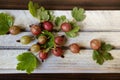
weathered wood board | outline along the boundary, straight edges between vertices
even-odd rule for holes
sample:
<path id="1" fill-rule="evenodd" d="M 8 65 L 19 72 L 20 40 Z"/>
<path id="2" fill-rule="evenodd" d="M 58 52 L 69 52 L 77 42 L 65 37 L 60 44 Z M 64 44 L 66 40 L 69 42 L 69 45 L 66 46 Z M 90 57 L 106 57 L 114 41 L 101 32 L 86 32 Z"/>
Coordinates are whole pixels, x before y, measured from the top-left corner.
<path id="1" fill-rule="evenodd" d="M 79 32 L 78 36 L 74 38 L 70 38 L 65 45 L 66 46 L 68 46 L 72 43 L 76 42 L 81 45 L 81 46 L 86 48 L 90 48 L 90 41 L 95 38 L 96 38 L 111 44 L 115 46 L 116 48 L 120 48 L 120 44 L 117 43 L 120 42 L 120 38 L 117 38 L 120 36 L 120 32 Z M 0 48 L 6 47 L 13 48 L 17 47 L 18 48 L 23 48 L 21 47 L 25 48 L 29 48 L 31 45 L 36 43 L 38 41 L 36 40 L 32 41 L 31 43 L 27 45 L 23 45 L 20 43 L 16 42 L 16 40 L 18 40 L 22 37 L 20 36 L 28 35 L 32 35 L 31 32 L 24 32 L 19 34 L 14 36 L 15 35 L 8 35 L 0 36 L 0 41 L 2 41 L 1 45 L 0 43 Z M 58 32 L 60 33 L 56 35 L 62 35 L 64 34 L 65 36 L 64 32 Z"/>
<path id="2" fill-rule="evenodd" d="M 65 53 L 65 57 L 64 59 L 53 56 L 55 55 L 50 55 L 48 59 L 45 62 L 38 66 L 38 68 L 33 72 L 36 73 L 120 73 L 120 42 L 120 37 L 119 39 L 120 33 L 120 12 L 119 10 L 111 11 L 104 11 L 100 10 L 102 11 L 86 11 L 86 20 L 80 23 L 77 23 L 81 25 L 81 32 L 79 32 L 79 36 L 78 37 L 69 39 L 67 43 L 66 42 L 66 46 L 69 46 L 70 43 L 76 42 L 80 44 L 80 45 L 85 47 L 88 49 L 81 50 L 80 54 L 72 54 L 68 49 Z M 27 32 L 24 32 L 19 34 L 15 36 L 11 35 L 6 35 L 0 36 L 0 73 L 23 73 L 25 72 L 17 71 L 15 69 L 17 63 L 16 56 L 23 52 L 27 51 L 27 47 L 28 48 L 33 44 L 37 42 L 35 41 L 28 45 L 20 45 L 22 44 L 15 42 L 23 35 L 32 35 L 29 31 L 29 25 L 31 24 L 38 23 L 39 21 L 31 16 L 29 12 L 25 10 L 0 10 L 0 12 L 4 12 L 12 15 L 15 19 L 14 25 L 19 25 L 25 28 L 26 28 Z M 114 58 L 114 60 L 105 62 L 103 65 L 99 65 L 95 63 L 96 62 L 92 60 L 92 51 L 89 44 L 90 40 L 96 38 L 97 38 L 107 42 L 115 46 L 116 48 L 116 49 L 111 51 L 112 54 Z M 55 16 L 66 15 L 71 21 L 72 19 L 70 12 L 71 11 L 55 11 Z M 63 33 L 63 32 L 59 32 L 60 35 L 65 33 Z M 38 55 L 36 54 L 35 54 L 36 56 Z"/>
<path id="3" fill-rule="evenodd" d="M 86 11 L 86 15 L 87 15 L 86 19 L 81 23 L 79 23 L 81 26 L 81 30 L 84 31 L 119 31 L 120 29 L 120 10 L 107 10 L 109 11 L 105 10 L 94 10 L 90 11 Z M 14 18 L 15 16 L 15 20 L 14 24 L 17 25 L 22 25 L 20 26 L 27 28 L 25 29 L 29 31 L 30 30 L 29 27 L 30 24 L 38 23 L 39 21 L 37 19 L 33 18 L 29 12 L 30 11 L 22 10 L 0 10 L 0 12 L 4 12 L 10 14 L 11 16 L 12 14 Z M 67 11 L 62 11 L 58 10 L 60 11 L 54 11 L 55 15 L 57 16 L 66 15 L 68 19 L 72 20 L 71 12 L 66 10 Z"/>
<path id="4" fill-rule="evenodd" d="M 54 55 L 50 55 L 48 59 L 43 63 L 40 65 L 39 66 L 35 71 L 37 73 L 119 73 L 120 71 L 120 61 L 119 63 L 120 59 L 119 57 L 120 55 L 120 50 L 115 50 L 111 51 L 112 55 L 114 56 L 114 60 L 105 62 L 104 64 L 100 66 L 101 65 L 96 64 L 92 59 L 92 50 L 81 50 L 80 54 L 74 55 L 76 54 L 72 54 L 69 50 L 67 50 L 65 56 L 65 58 L 64 59 L 59 57 L 55 57 Z M 20 72 L 21 74 L 21 71 L 16 71 L 15 68 L 17 63 L 16 56 L 21 53 L 27 51 L 25 50 L 1 50 L 0 53 L 1 57 L 0 58 L 0 73 L 8 72 L 9 73 Z"/>

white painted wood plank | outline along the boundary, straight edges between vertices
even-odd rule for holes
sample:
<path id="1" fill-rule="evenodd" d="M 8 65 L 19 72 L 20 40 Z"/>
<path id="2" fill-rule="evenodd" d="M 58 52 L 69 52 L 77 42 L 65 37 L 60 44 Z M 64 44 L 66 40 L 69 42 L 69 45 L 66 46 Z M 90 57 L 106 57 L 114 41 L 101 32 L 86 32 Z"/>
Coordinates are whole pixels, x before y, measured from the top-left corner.
<path id="1" fill-rule="evenodd" d="M 92 60 L 92 51 L 90 50 L 82 50 L 80 55 L 75 55 L 73 54 L 68 50 L 65 55 L 66 59 L 65 57 L 64 59 L 55 57 L 52 55 L 33 72 L 36 73 L 120 73 L 120 54 L 120 50 L 115 50 L 111 51 L 112 55 L 114 56 L 114 60 L 105 62 L 104 65 L 101 66 L 95 63 L 96 62 Z M 81 23 L 77 23 L 80 24 L 82 26 L 81 30 L 84 31 L 120 31 L 120 11 L 109 11 L 105 10 L 107 11 L 86 11 L 87 18 Z M 119 45 L 120 40 L 119 35 L 120 37 L 120 32 L 80 32 L 78 37 L 69 39 L 69 40 L 66 45 L 67 46 L 71 43 L 76 42 L 83 46 L 90 48 L 89 47 L 89 43 L 91 39 L 96 38 L 100 39 L 109 43 L 117 47 L 118 48 L 120 48 L 120 43 Z M 25 72 L 17 71 L 15 69 L 17 63 L 16 56 L 21 53 L 25 51 L 26 50 L 0 50 L 0 73 L 23 73 Z M 32 17 L 28 11 L 24 10 L 0 10 L 0 12 L 3 12 L 8 13 L 14 16 L 15 18 L 15 25 L 20 25 L 28 30 L 29 30 L 29 25 L 31 24 L 38 23 L 39 21 Z M 27 47 L 37 42 L 35 42 L 35 41 L 28 45 L 22 45 L 19 43 L 14 42 L 19 39 L 22 35 L 31 35 L 31 33 L 27 32 L 26 33 L 22 33 L 16 36 L 8 35 L 0 36 L 0 46 L 4 47 L 6 46 L 10 47 L 11 46 L 17 46 L 22 48 L 27 46 Z M 71 21 L 72 19 L 70 12 L 71 11 L 55 11 L 55 16 L 66 15 Z M 60 33 L 58 34 L 62 34 L 64 33 Z"/>
<path id="2" fill-rule="evenodd" d="M 82 46 L 89 48 L 90 48 L 90 44 L 89 46 L 91 40 L 95 38 L 96 38 L 111 44 L 115 46 L 116 48 L 120 48 L 120 43 L 119 45 L 120 39 L 119 35 L 120 37 L 120 32 L 81 32 L 78 34 L 80 35 L 74 38 L 68 38 L 68 40 L 66 44 L 65 45 L 65 46 L 69 46 L 71 43 L 75 43 L 75 42 L 81 45 Z M 13 36 L 15 35 L 6 35 L 0 36 L 0 46 L 5 47 L 6 46 L 10 47 L 8 46 L 14 46 L 18 47 L 16 46 L 23 48 L 21 47 L 25 47 L 28 46 L 27 47 L 32 45 L 33 44 L 34 44 L 38 41 L 36 40 L 27 45 L 22 45 L 22 44 L 15 41 L 21 38 L 21 36 L 26 35 L 33 35 L 29 32 L 23 32 L 25 33 L 20 33 L 20 34 Z M 58 34 L 60 35 L 65 34 L 62 32 L 60 33 Z"/>
<path id="3" fill-rule="evenodd" d="M 104 10 L 98 11 L 100 10 L 96 11 L 98 10 L 93 11 L 95 10 L 91 11 L 86 11 L 86 16 L 87 16 L 85 20 L 83 22 L 79 23 L 81 26 L 81 30 L 86 31 L 102 31 L 100 30 L 105 31 L 120 31 L 120 10 L 113 10 L 115 11 L 111 10 L 112 11 L 108 10 Z M 28 12 L 30 11 L 24 10 L 0 10 L 0 12 L 4 12 L 10 14 L 15 17 L 15 21 L 14 24 L 16 25 L 20 25 L 24 27 L 25 28 L 27 29 L 25 30 L 29 30 L 29 25 L 31 24 L 38 23 L 39 21 L 32 17 L 30 13 Z M 56 16 L 66 15 L 69 20 L 72 20 L 71 13 L 70 11 L 62 11 L 58 10 L 60 11 L 55 10 L 54 12 Z"/>
<path id="4" fill-rule="evenodd" d="M 120 32 L 82 32 L 78 34 L 80 35 L 74 38 L 71 38 L 69 39 L 67 44 L 65 45 L 69 46 L 68 45 L 73 43 L 76 42 L 80 44 L 81 46 L 85 47 L 90 48 L 90 41 L 93 39 L 98 39 L 102 41 L 106 42 L 116 47 L 116 48 L 120 48 L 120 43 L 119 45 L 120 40 L 119 35 L 120 37 Z"/>
<path id="5" fill-rule="evenodd" d="M 40 65 L 39 66 L 34 72 L 35 73 L 120 73 L 120 56 L 119 58 L 120 54 L 120 50 L 115 50 L 111 51 L 112 54 L 114 58 L 114 60 L 108 61 L 106 61 L 103 65 L 99 65 L 95 63 L 96 62 L 92 60 L 92 50 L 81 50 L 80 54 L 72 54 L 68 49 L 65 53 L 65 58 L 55 57 L 54 55 L 50 55 L 48 59 L 43 63 Z M 25 73 L 20 71 L 15 70 L 16 65 L 17 63 L 16 56 L 23 52 L 26 52 L 23 50 L 1 50 L 0 53 L 0 73 Z"/>

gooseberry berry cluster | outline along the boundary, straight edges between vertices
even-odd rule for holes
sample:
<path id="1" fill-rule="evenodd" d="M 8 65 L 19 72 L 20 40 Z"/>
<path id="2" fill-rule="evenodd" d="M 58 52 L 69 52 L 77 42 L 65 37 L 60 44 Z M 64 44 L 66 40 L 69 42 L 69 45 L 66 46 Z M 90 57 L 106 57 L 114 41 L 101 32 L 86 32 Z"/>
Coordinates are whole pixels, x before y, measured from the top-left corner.
<path id="1" fill-rule="evenodd" d="M 62 57 L 62 58 L 64 57 L 64 53 L 65 49 L 62 48 L 65 44 L 67 40 L 66 36 L 64 35 L 55 35 L 54 33 L 54 29 L 53 31 L 54 26 L 52 22 L 48 21 L 44 21 L 44 22 L 39 23 L 41 24 L 34 24 L 30 25 L 30 30 L 33 35 L 34 36 L 26 36 L 28 35 L 22 36 L 20 40 L 17 40 L 17 42 L 19 42 L 24 45 L 29 44 L 32 40 L 37 39 L 37 43 L 32 45 L 29 50 L 30 51 L 33 53 L 39 53 L 39 57 L 41 60 L 42 61 L 43 61 L 48 58 L 48 54 L 51 53 L 56 56 L 58 57 Z M 72 53 L 79 53 L 80 49 L 80 46 L 76 43 L 74 43 L 70 45 L 69 48 Z M 65 22 L 61 24 L 61 30 L 65 32 L 67 32 L 71 30 L 72 28 L 71 24 L 66 22 Z M 51 38 L 51 36 L 48 35 L 52 35 L 52 37 L 54 39 L 50 40 Z M 45 35 L 43 34 L 47 32 L 47 33 L 49 34 Z M 17 29 L 13 31 L 14 34 L 14 31 L 18 31 Z M 48 44 L 53 43 L 50 45 Z"/>

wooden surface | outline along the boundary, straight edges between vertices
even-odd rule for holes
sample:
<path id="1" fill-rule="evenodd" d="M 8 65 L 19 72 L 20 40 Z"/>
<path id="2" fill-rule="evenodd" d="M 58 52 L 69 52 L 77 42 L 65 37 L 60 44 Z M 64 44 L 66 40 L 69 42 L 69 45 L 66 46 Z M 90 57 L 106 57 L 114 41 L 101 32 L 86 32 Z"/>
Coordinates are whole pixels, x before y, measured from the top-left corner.
<path id="1" fill-rule="evenodd" d="M 57 9 L 55 10 L 61 9 L 71 9 L 75 6 L 79 7 L 83 7 L 88 10 L 96 10 L 97 14 L 92 11 L 89 13 L 88 11 L 87 14 L 89 18 L 85 20 L 85 22 L 81 23 L 85 25 L 82 29 L 83 30 L 81 34 L 84 35 L 88 32 L 93 32 L 91 33 L 95 35 L 93 37 L 96 37 L 101 39 L 101 36 L 104 37 L 102 40 L 105 40 L 112 44 L 120 42 L 119 37 L 120 22 L 119 11 L 111 11 L 111 13 L 107 13 L 110 11 L 104 12 L 98 11 L 99 10 L 120 10 L 120 0 L 74 0 L 64 0 L 64 4 L 62 0 L 32 0 L 44 6 L 48 9 Z M 117 71 L 119 73 L 114 72 L 108 73 L 110 72 L 104 73 L 93 73 L 95 74 L 87 73 L 80 73 L 74 74 L 76 73 L 65 74 L 67 73 L 51 74 L 45 73 L 44 75 L 43 73 L 37 74 L 33 74 L 29 75 L 25 74 L 2 74 L 1 70 L 0 72 L 1 72 L 0 76 L 0 80 L 37 80 L 50 80 L 48 79 L 55 80 L 120 80 L 119 65 L 117 65 L 116 61 L 118 61 L 118 63 L 119 64 L 119 56 L 116 56 L 120 54 L 119 48 L 119 44 L 115 44 L 118 48 L 116 50 L 112 51 L 112 54 L 115 56 L 115 63 L 114 61 L 113 60 L 112 65 L 109 65 L 109 62 L 105 63 L 106 64 L 110 66 L 106 66 L 109 69 L 107 70 L 111 70 L 111 67 L 113 71 Z M 27 9 L 27 4 L 29 0 L 0 0 L 0 11 L 4 9 Z M 5 61 L 2 60 L 7 60 L 9 58 L 8 60 L 7 63 L 11 58 L 15 58 L 15 55 L 17 55 L 16 51 L 14 56 L 14 52 L 12 56 L 11 55 L 12 54 L 7 53 L 8 56 L 6 57 L 5 57 L 6 55 L 2 53 L 2 57 L 0 60 L 0 61 L 4 63 Z M 115 36 L 116 39 L 113 40 L 113 42 L 108 39 L 111 37 L 106 37 L 104 36 L 109 36 L 111 35 Z M 4 46 L 0 47 L 0 54 L 2 50 L 2 52 L 6 52 L 7 47 L 6 49 L 2 49 L 7 46 L 2 45 Z M 104 35 L 95 36 L 96 32 L 104 32 Z M 7 52 L 12 51 L 14 48 L 17 52 L 16 47 L 15 49 L 13 45 L 12 48 L 8 47 L 9 50 Z M 88 54 L 89 54 L 88 56 L 90 57 L 90 51 L 87 50 L 89 53 L 80 55 L 78 56 L 82 56 L 84 55 L 84 57 Z M 85 38 L 86 42 L 88 38 L 83 36 L 81 36 L 81 38 Z M 111 16 L 107 16 L 108 14 L 112 14 Z M 21 21 L 20 20 L 16 20 L 16 25 L 17 23 L 17 21 Z M 6 36 L 5 36 L 6 39 L 10 38 Z M 117 68 L 113 70 L 113 67 L 115 67 Z M 22 18 L 21 16 L 22 20 L 24 20 L 23 16 Z M 96 28 L 96 26 L 100 28 L 95 29 Z M 17 64 L 13 62 L 12 62 L 12 64 Z M 23 26 L 27 24 L 22 24 Z M 95 30 L 95 33 L 93 30 L 94 28 Z M 92 39 L 92 37 L 91 35 L 90 39 Z M 5 69 L 9 67 L 10 66 L 6 67 L 5 68 Z M 85 40 L 81 40 L 81 41 L 85 42 L 83 41 Z M 94 62 L 91 64 L 95 64 Z M 6 70 L 6 72 L 10 72 L 8 71 Z M 110 34 L 106 34 L 109 33 L 110 31 Z M 15 66 L 11 68 L 13 68 L 16 66 L 12 65 Z M 12 57 L 8 57 L 9 56 L 11 56 Z M 93 16 L 96 15 L 98 16 Z M 81 44 L 83 45 L 82 42 Z M 51 59 L 53 56 L 50 58 Z M 1 66 L 2 67 L 5 65 Z M 91 15 L 92 13 L 92 17 Z M 99 13 L 99 17 L 98 15 Z M 19 25 L 21 25 L 20 23 Z M 28 45 L 27 47 L 29 47 Z M 73 56 L 75 56 L 74 54 Z M 90 25 L 91 24 L 93 25 Z M 25 47 L 26 49 L 26 46 Z"/>
<path id="2" fill-rule="evenodd" d="M 107 11 L 86 11 L 86 14 L 87 18 L 82 23 L 78 23 L 80 26 L 81 24 L 81 31 L 79 32 L 79 36 L 69 39 L 65 45 L 65 46 L 69 46 L 72 43 L 76 42 L 80 44 L 82 46 L 86 48 L 85 50 L 81 50 L 80 54 L 76 55 L 72 54 L 68 49 L 65 53 L 65 57 L 64 59 L 55 57 L 52 55 L 40 66 L 33 72 L 36 73 L 120 73 L 120 53 L 120 44 L 117 43 L 120 42 L 120 38 L 117 37 L 120 36 L 120 27 L 119 29 L 120 23 L 119 25 L 120 19 L 120 12 L 119 10 L 113 11 L 109 11 L 105 10 Z M 26 45 L 22 45 L 22 44 L 16 42 L 16 40 L 20 39 L 21 36 L 26 35 L 33 35 L 29 32 L 30 30 L 29 26 L 30 24 L 39 23 L 37 22 L 39 21 L 32 17 L 29 11 L 21 10 L 1 10 L 0 12 L 3 12 L 11 14 L 15 19 L 14 25 L 18 25 L 21 26 L 26 29 L 27 32 L 24 32 L 17 35 L 16 36 L 12 35 L 6 35 L 0 36 L 1 45 L 0 48 L 1 49 L 0 54 L 0 61 L 2 61 L 0 64 L 0 73 L 21 73 L 21 71 L 16 71 L 15 68 L 17 63 L 16 58 L 17 55 L 22 53 L 23 52 L 27 51 L 27 49 L 33 44 L 37 42 L 35 41 L 34 41 L 30 44 Z M 109 43 L 115 46 L 117 48 L 111 52 L 114 58 L 114 60 L 103 63 L 105 64 L 101 66 L 95 63 L 96 62 L 92 60 L 92 49 L 91 51 L 89 42 L 95 38 L 97 38 Z M 58 16 L 62 15 L 66 15 L 69 20 L 72 20 L 71 12 L 69 11 L 54 11 L 55 15 Z M 60 35 L 65 34 L 62 32 L 57 33 Z M 8 50 L 9 48 L 9 52 L 8 54 Z M 10 61 L 10 63 L 7 62 Z"/>
<path id="3" fill-rule="evenodd" d="M 108 73 L 120 73 L 120 49 L 120 44 L 117 42 L 120 42 L 120 38 L 117 36 L 120 36 L 120 27 L 119 29 L 120 23 L 119 25 L 120 19 L 120 12 L 119 10 L 111 11 L 106 10 L 104 11 L 99 11 L 94 10 L 96 11 L 86 11 L 86 16 L 88 16 L 82 23 L 78 23 L 80 26 L 81 24 L 81 30 L 78 37 L 69 39 L 65 46 L 69 46 L 71 43 L 76 42 L 80 44 L 82 46 L 86 48 L 81 50 L 80 54 L 76 55 L 72 54 L 68 49 L 65 53 L 65 57 L 64 59 L 55 57 L 56 56 L 50 55 L 48 59 L 37 68 L 33 73 L 42 73 L 40 74 L 47 73 Z M 38 20 L 37 20 L 31 16 L 29 12 L 25 10 L 0 10 L 0 12 L 3 12 L 11 14 L 15 19 L 14 25 L 19 25 L 26 29 L 26 31 L 15 36 L 8 34 L 10 35 L 6 35 L 0 36 L 0 40 L 1 44 L 0 49 L 0 61 L 3 61 L 1 62 L 0 63 L 0 73 L 4 74 L 9 73 L 24 73 L 26 72 L 16 71 L 15 68 L 17 63 L 16 56 L 21 53 L 27 51 L 27 49 L 33 44 L 37 42 L 35 41 L 28 45 L 21 45 L 21 44 L 16 42 L 16 40 L 20 39 L 21 36 L 26 35 L 32 35 L 29 31 L 29 25 L 31 24 L 38 23 Z M 99 65 L 95 63 L 96 62 L 92 60 L 92 51 L 89 44 L 90 40 L 95 39 L 93 38 L 97 38 L 107 42 L 115 46 L 115 50 L 112 50 L 111 52 L 114 58 L 114 60 L 105 62 L 102 66 Z M 54 11 L 56 16 L 65 15 L 66 15 L 68 19 L 72 20 L 71 14 L 70 11 L 62 11 L 58 10 L 60 11 Z M 59 32 L 59 35 L 65 34 L 63 32 Z M 35 54 L 36 56 L 38 55 L 36 54 Z"/>
<path id="4" fill-rule="evenodd" d="M 100 9 L 98 10 L 102 9 L 100 10 L 107 9 L 105 10 L 112 9 L 120 9 L 120 0 L 31 0 L 37 2 L 41 5 L 47 8 L 48 9 L 57 9 L 55 10 L 61 9 L 59 10 L 64 9 L 71 9 L 75 6 L 80 7 L 84 7 L 85 9 L 89 9 L 89 10 L 93 9 L 97 10 Z M 27 5 L 29 1 L 30 0 L 0 0 L 0 8 L 3 9 L 27 9 Z"/>

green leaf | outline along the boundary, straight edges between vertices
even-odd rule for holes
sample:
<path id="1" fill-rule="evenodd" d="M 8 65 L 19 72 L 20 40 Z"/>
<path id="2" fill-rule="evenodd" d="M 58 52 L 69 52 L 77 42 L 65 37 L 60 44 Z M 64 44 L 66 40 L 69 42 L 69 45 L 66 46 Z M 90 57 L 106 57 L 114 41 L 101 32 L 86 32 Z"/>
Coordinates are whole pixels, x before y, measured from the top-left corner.
<path id="1" fill-rule="evenodd" d="M 44 7 L 42 7 L 38 9 L 37 12 L 37 17 L 41 22 L 46 21 L 50 20 L 49 19 L 49 14 L 47 9 L 46 11 Z"/>
<path id="2" fill-rule="evenodd" d="M 43 7 L 40 7 L 37 3 L 33 3 L 31 0 L 28 5 L 29 10 L 32 15 L 33 16 L 40 20 L 41 22 L 50 20 L 51 22 L 54 18 L 54 16 L 52 12 L 52 11 L 47 10 Z"/>
<path id="3" fill-rule="evenodd" d="M 107 51 L 108 51 L 112 50 L 113 46 L 109 44 L 104 44 L 106 43 L 102 42 L 102 47 L 101 45 L 102 50 L 106 52 Z"/>
<path id="4" fill-rule="evenodd" d="M 71 23 L 72 27 L 72 30 L 68 32 L 66 32 L 66 35 L 69 37 L 76 37 L 78 32 L 79 32 L 80 29 L 80 25 L 79 27 L 76 23 Z"/>
<path id="5" fill-rule="evenodd" d="M 113 58 L 111 54 L 107 52 L 105 53 L 103 53 L 103 57 L 107 60 L 112 60 Z"/>
<path id="6" fill-rule="evenodd" d="M 93 53 L 92 58 L 94 59 L 92 60 L 97 60 L 97 57 L 98 51 L 94 50 Z"/>
<path id="7" fill-rule="evenodd" d="M 106 50 L 106 46 L 105 42 L 102 42 L 101 45 L 101 50 L 105 51 Z"/>
<path id="8" fill-rule="evenodd" d="M 13 17 L 5 13 L 0 13 L 0 35 L 2 35 L 6 34 L 9 30 L 9 29 L 13 24 L 14 20 Z"/>
<path id="9" fill-rule="evenodd" d="M 54 22 L 55 18 L 55 16 L 54 14 L 53 16 L 54 12 L 49 10 L 48 12 L 49 16 L 49 21 Z"/>
<path id="10" fill-rule="evenodd" d="M 35 56 L 30 52 L 25 52 L 17 56 L 17 59 L 19 62 L 17 65 L 16 69 L 19 70 L 26 71 L 29 75 L 37 66 L 37 60 Z"/>
<path id="11" fill-rule="evenodd" d="M 28 6 L 28 8 L 30 12 L 32 15 L 32 16 L 37 17 L 37 10 L 39 7 L 40 6 L 36 3 L 31 2 L 33 1 L 29 1 Z"/>
<path id="12" fill-rule="evenodd" d="M 94 50 L 93 55 L 93 60 L 97 60 L 95 61 L 101 65 L 105 62 L 104 61 L 108 60 L 112 60 L 113 58 L 111 54 L 109 53 L 110 49 L 111 51 L 113 47 L 109 44 L 107 44 L 104 42 L 101 43 L 101 48 L 100 49 L 96 51 L 97 50 Z"/>
<path id="13" fill-rule="evenodd" d="M 101 54 L 102 53 L 100 53 L 96 50 L 94 50 L 93 53 L 93 60 L 96 60 L 96 64 L 97 63 L 101 65 L 104 63 L 104 60 Z"/>
<path id="14" fill-rule="evenodd" d="M 109 44 L 106 44 L 106 51 L 108 51 L 112 50 L 113 46 Z"/>
<path id="15" fill-rule="evenodd" d="M 59 26 L 66 21 L 67 21 L 66 16 L 62 15 L 64 16 L 56 17 L 55 21 L 55 25 L 58 26 Z"/>
<path id="16" fill-rule="evenodd" d="M 74 7 L 71 13 L 73 18 L 77 21 L 83 21 L 85 18 L 86 17 L 84 13 L 85 13 L 85 10 L 82 8 L 80 8 Z"/>
<path id="17" fill-rule="evenodd" d="M 46 43 L 44 44 L 39 45 L 41 46 L 41 47 L 46 49 L 46 53 L 47 52 L 52 48 L 55 47 L 54 39 L 54 35 L 52 33 L 45 30 L 41 33 L 43 34 L 38 35 L 38 38 L 40 36 L 44 36 L 42 35 L 47 36 L 48 39 Z"/>

